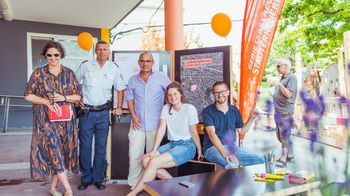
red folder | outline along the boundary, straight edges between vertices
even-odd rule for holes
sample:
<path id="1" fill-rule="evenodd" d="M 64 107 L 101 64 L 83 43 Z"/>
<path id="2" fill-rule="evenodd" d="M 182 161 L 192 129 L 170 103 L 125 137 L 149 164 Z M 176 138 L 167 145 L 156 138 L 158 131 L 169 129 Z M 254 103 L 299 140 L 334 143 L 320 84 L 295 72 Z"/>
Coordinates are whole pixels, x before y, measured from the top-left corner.
<path id="1" fill-rule="evenodd" d="M 64 104 L 59 107 L 59 111 L 57 113 L 49 109 L 48 110 L 48 114 L 50 122 L 63 121 L 70 121 L 72 118 L 73 113 L 72 108 L 70 104 Z"/>

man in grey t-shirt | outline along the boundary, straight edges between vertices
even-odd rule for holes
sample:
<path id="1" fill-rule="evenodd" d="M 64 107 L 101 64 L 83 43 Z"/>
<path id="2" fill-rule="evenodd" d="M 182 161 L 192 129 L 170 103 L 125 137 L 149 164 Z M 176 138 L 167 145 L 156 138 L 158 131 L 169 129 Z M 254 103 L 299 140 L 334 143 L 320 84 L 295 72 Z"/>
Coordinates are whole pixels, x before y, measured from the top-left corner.
<path id="1" fill-rule="evenodd" d="M 274 117 L 276 125 L 276 131 L 277 137 L 280 142 L 282 146 L 282 153 L 281 157 L 278 161 L 285 167 L 287 159 L 288 155 L 288 152 L 291 151 L 290 140 L 291 129 L 294 125 L 293 118 L 294 108 L 294 104 L 296 99 L 297 91 L 297 77 L 290 72 L 291 63 L 289 59 L 281 57 L 276 60 L 276 68 L 281 77 L 280 83 L 276 87 L 275 92 L 273 96 L 273 100 L 275 109 L 275 113 Z"/>

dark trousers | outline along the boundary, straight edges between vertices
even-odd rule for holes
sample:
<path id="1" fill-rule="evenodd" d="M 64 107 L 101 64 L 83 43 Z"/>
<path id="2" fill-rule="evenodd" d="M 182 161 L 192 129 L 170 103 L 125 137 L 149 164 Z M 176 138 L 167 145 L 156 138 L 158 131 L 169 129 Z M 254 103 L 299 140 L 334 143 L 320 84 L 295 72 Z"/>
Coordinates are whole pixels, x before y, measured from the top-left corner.
<path id="1" fill-rule="evenodd" d="M 89 112 L 88 116 L 79 118 L 79 143 L 80 151 L 79 158 L 80 170 L 82 174 L 81 179 L 81 183 L 87 183 L 85 184 L 95 183 L 99 183 L 103 182 L 104 178 L 104 174 L 106 169 L 107 164 L 106 159 L 106 145 L 109 127 L 109 112 L 107 109 L 106 111 L 96 112 Z M 94 135 L 95 137 L 95 147 L 93 165 L 93 167 L 91 163 L 92 141 Z"/>

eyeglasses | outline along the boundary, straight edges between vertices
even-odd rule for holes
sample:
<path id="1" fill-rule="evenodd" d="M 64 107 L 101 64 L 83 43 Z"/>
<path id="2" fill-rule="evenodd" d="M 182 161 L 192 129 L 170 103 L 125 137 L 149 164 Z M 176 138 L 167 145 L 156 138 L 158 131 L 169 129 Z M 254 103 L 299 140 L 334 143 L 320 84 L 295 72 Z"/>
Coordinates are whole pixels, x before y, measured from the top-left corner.
<path id="1" fill-rule="evenodd" d="M 213 95 L 218 96 L 219 94 L 223 94 L 227 92 L 229 90 L 221 90 L 223 91 L 213 92 Z"/>
<path id="2" fill-rule="evenodd" d="M 59 57 L 61 55 L 59 54 L 46 54 L 46 57 L 50 57 L 54 56 L 55 57 Z"/>
<path id="3" fill-rule="evenodd" d="M 145 63 L 150 63 L 154 61 L 152 60 L 139 60 L 139 62 L 140 64 Z"/>

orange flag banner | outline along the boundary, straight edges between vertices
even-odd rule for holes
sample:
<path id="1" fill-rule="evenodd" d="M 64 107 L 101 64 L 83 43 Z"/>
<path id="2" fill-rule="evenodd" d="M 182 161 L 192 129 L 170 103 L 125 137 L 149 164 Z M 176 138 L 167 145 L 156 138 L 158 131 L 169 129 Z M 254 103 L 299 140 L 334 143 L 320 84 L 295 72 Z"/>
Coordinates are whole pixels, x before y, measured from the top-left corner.
<path id="1" fill-rule="evenodd" d="M 244 122 L 247 122 L 250 117 L 251 112 L 255 105 L 258 87 L 260 86 L 262 78 L 268 58 L 269 53 L 280 16 L 284 2 L 284 0 L 247 0 L 245 10 L 243 25 L 241 52 L 241 63 L 239 108 Z"/>

